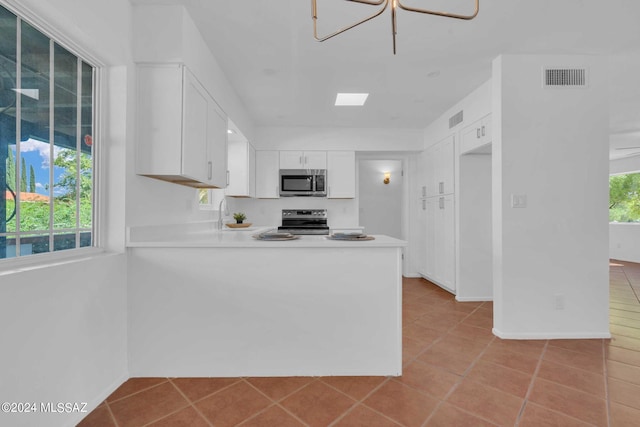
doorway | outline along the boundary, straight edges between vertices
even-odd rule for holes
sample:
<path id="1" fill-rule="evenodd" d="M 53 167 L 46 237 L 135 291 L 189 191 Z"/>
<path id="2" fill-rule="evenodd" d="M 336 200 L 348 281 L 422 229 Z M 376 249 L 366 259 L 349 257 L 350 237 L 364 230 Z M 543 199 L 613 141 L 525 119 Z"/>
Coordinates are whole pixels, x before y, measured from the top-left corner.
<path id="1" fill-rule="evenodd" d="M 385 159 L 361 159 L 358 164 L 359 220 L 359 225 L 364 227 L 366 234 L 383 234 L 399 239 L 403 239 L 403 205 L 404 201 L 403 192 L 403 160 Z M 384 177 L 389 176 L 387 181 Z"/>

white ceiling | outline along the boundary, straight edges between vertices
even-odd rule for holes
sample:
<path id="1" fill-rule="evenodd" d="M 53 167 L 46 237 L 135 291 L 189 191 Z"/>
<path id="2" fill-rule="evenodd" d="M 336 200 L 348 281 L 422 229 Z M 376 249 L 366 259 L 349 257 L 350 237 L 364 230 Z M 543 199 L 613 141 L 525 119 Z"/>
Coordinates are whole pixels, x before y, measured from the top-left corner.
<path id="1" fill-rule="evenodd" d="M 134 3 L 184 4 L 255 122 L 259 126 L 369 127 L 384 128 L 422 128 L 490 77 L 492 60 L 501 53 L 533 53 L 605 55 L 610 64 L 610 122 L 612 158 L 640 153 L 640 0 L 480 0 L 480 12 L 473 21 L 463 21 L 402 11 L 398 12 L 398 54 L 392 55 L 391 11 L 321 44 L 312 38 L 311 0 L 130 0 Z M 343 0 L 318 0 L 319 33 L 329 33 L 357 19 L 375 13 L 376 7 Z M 402 0 L 405 4 L 417 7 L 453 10 L 464 14 L 473 9 L 473 0 Z M 370 92 L 365 107 L 334 107 L 336 92 Z"/>

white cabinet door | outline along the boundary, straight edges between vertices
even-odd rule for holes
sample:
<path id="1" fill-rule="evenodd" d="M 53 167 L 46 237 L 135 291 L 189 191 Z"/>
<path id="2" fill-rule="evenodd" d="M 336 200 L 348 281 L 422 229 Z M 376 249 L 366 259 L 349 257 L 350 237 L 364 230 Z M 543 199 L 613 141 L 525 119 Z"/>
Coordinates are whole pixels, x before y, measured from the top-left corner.
<path id="1" fill-rule="evenodd" d="M 426 255 L 424 265 L 424 271 L 419 272 L 451 291 L 455 291 L 455 227 L 454 194 L 435 197 L 425 199 L 426 215 L 425 225 L 426 229 Z"/>
<path id="2" fill-rule="evenodd" d="M 228 119 L 226 115 L 213 99 L 209 96 L 208 105 L 208 175 L 208 183 L 217 188 L 225 188 L 227 179 L 226 175 L 228 168 L 227 140 L 228 136 Z"/>
<path id="3" fill-rule="evenodd" d="M 256 197 L 256 151 L 254 147 L 249 143 L 249 167 L 248 171 L 249 183 L 249 197 Z"/>
<path id="4" fill-rule="evenodd" d="M 255 152 L 256 198 L 279 198 L 279 171 L 280 167 L 279 163 L 280 157 L 278 151 L 264 150 L 266 151 L 259 150 Z"/>
<path id="5" fill-rule="evenodd" d="M 182 175 L 195 181 L 206 182 L 209 180 L 208 148 L 209 142 L 207 138 L 208 133 L 207 124 L 208 97 L 206 92 L 189 71 L 185 70 L 183 91 L 183 119 L 182 164 Z"/>
<path id="6" fill-rule="evenodd" d="M 279 151 L 279 163 L 281 169 L 302 169 L 304 164 L 304 155 L 303 151 Z"/>
<path id="7" fill-rule="evenodd" d="M 430 197 L 424 201 L 426 209 L 425 225 L 426 237 L 425 261 L 423 265 L 424 269 L 420 273 L 430 278 L 436 279 L 435 274 L 437 259 L 439 251 L 438 244 L 437 228 L 438 212 L 438 202 L 439 198 L 435 197 Z"/>
<path id="8" fill-rule="evenodd" d="M 225 192 L 226 196 L 239 197 L 255 197 L 255 151 L 249 142 L 245 141 L 234 141 L 228 143 L 228 163 L 229 167 L 228 178 L 228 183 Z"/>
<path id="9" fill-rule="evenodd" d="M 439 235 L 437 239 L 439 243 L 439 253 L 441 253 L 441 259 L 437 266 L 436 275 L 440 284 L 454 292 L 456 286 L 455 279 L 455 227 L 454 196 L 450 194 L 439 198 L 439 217 L 437 234 Z"/>
<path id="10" fill-rule="evenodd" d="M 336 199 L 339 198 L 355 198 L 355 152 L 351 151 L 330 151 L 326 153 L 327 161 L 327 179 L 328 183 L 327 194 L 328 198 Z"/>
<path id="11" fill-rule="evenodd" d="M 327 169 L 327 151 L 305 151 L 303 154 L 303 167 L 306 169 Z"/>
<path id="12" fill-rule="evenodd" d="M 454 192 L 454 160 L 455 136 L 451 135 L 443 140 L 438 144 L 439 149 L 438 152 L 438 167 L 436 168 L 438 175 L 437 179 L 438 185 L 438 193 L 441 195 L 446 194 L 450 194 Z"/>
<path id="13" fill-rule="evenodd" d="M 454 191 L 454 162 L 455 136 L 451 135 L 441 141 L 425 150 L 425 160 L 424 165 L 426 178 L 427 196 L 430 197 L 453 193 Z"/>
<path id="14" fill-rule="evenodd" d="M 327 151 L 291 151 L 287 150 L 285 151 L 280 151 L 280 169 L 327 169 Z"/>
<path id="15" fill-rule="evenodd" d="M 491 114 L 489 114 L 461 131 L 460 154 L 471 152 L 492 142 L 492 127 Z"/>
<path id="16" fill-rule="evenodd" d="M 426 190 L 426 196 L 429 197 L 436 196 L 439 192 L 437 179 L 436 174 L 437 159 L 436 158 L 436 146 L 431 146 L 425 150 L 422 163 L 424 171 Z"/>

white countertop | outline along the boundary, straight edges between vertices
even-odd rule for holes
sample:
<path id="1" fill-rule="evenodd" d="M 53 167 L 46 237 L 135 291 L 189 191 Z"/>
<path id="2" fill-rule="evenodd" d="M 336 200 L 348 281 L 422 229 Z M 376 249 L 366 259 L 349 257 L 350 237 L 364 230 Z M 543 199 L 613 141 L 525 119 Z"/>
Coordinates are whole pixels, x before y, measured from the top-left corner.
<path id="1" fill-rule="evenodd" d="M 331 248 L 360 247 L 365 248 L 388 247 L 406 247 L 408 242 L 384 235 L 374 235 L 375 239 L 366 241 L 342 241 L 329 239 L 327 236 L 305 235 L 293 240 L 276 241 L 270 240 L 257 240 L 252 236 L 278 227 L 254 226 L 244 229 L 231 229 L 217 230 L 214 225 L 209 222 L 183 225 L 130 227 L 127 231 L 127 247 L 183 247 L 236 248 Z"/>

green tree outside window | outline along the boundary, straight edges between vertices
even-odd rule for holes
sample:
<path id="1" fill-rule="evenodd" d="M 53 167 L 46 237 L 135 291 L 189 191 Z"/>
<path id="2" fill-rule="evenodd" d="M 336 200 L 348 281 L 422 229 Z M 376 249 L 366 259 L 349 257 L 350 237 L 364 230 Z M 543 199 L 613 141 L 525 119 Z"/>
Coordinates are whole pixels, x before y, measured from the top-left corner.
<path id="1" fill-rule="evenodd" d="M 640 222 L 640 173 L 633 173 L 629 174 L 615 175 L 610 177 L 610 193 L 609 216 L 610 222 Z"/>

